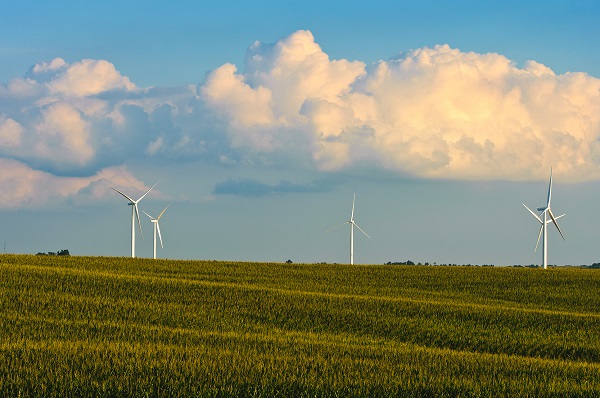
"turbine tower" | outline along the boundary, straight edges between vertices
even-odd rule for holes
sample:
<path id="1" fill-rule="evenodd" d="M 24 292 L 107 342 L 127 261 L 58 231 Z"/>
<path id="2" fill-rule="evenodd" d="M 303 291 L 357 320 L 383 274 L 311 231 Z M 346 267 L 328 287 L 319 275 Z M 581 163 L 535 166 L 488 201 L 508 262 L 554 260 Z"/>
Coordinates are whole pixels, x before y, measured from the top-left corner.
<path id="1" fill-rule="evenodd" d="M 170 205 L 166 206 L 168 207 L 165 207 L 158 217 L 154 218 L 144 211 L 144 212 L 150 219 L 150 220 L 154 225 L 154 229 L 153 250 L 153 258 L 156 259 L 156 249 L 157 247 L 156 242 L 157 230 L 158 232 L 158 236 L 160 240 L 161 248 L 163 248 L 163 244 L 159 225 L 159 220 Z"/>
<path id="2" fill-rule="evenodd" d="M 346 224 L 350 224 L 350 264 L 353 265 L 353 257 L 354 235 L 354 227 L 358 228 L 362 233 L 370 239 L 371 239 L 369 235 L 360 228 L 354 221 L 354 211 L 355 199 L 356 195 L 354 193 L 354 196 L 352 206 L 351 216 L 350 220 L 345 222 L 345 223 L 338 225 L 328 230 L 327 232 L 342 226 Z"/>
<path id="3" fill-rule="evenodd" d="M 124 197 L 129 200 L 128 205 L 132 206 L 131 236 L 131 254 L 132 258 L 135 258 L 135 220 L 137 216 L 137 219 L 141 236 L 143 236 L 140 219 L 139 218 L 139 214 L 138 203 L 159 183 L 157 182 L 137 200 L 133 199 L 122 192 L 112 187 L 109 187 L 120 194 Z"/>
<path id="4" fill-rule="evenodd" d="M 547 235 L 548 225 L 551 221 L 555 226 L 563 239 L 565 240 L 564 236 L 558 225 L 556 220 L 564 216 L 565 213 L 555 218 L 551 210 L 552 184 L 552 168 L 550 171 L 550 177 L 547 200 L 546 206 L 537 208 L 537 211 L 541 211 L 539 216 L 530 209 L 524 204 L 525 208 L 534 216 L 541 225 L 536 246 L 534 251 L 536 251 L 539 244 L 540 238 L 543 234 L 542 245 L 542 265 L 544 269 L 547 269 Z"/>

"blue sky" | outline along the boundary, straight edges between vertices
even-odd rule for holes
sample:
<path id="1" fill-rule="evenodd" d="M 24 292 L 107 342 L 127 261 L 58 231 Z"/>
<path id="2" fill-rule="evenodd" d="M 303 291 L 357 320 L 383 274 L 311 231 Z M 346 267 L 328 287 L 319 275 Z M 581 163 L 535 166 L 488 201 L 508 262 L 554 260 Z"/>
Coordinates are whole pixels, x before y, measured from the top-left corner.
<path id="1" fill-rule="evenodd" d="M 349 241 L 347 227 L 324 232 L 349 218 L 353 193 L 357 195 L 355 220 L 373 239 L 355 235 L 355 263 L 398 261 L 503 265 L 539 263 L 541 254 L 533 253 L 538 227 L 521 203 L 536 208 L 545 202 L 550 166 L 554 169 L 553 213 L 567 215 L 559 221 L 567 241 L 550 231 L 549 263 L 562 264 L 599 263 L 596 204 L 600 196 L 600 98 L 599 3 L 595 1 L 456 2 L 340 1 L 316 2 L 199 2 L 193 1 L 1 2 L 5 17 L 0 32 L 0 239 L 8 252 L 31 253 L 69 249 L 72 254 L 126 256 L 130 253 L 130 210 L 111 186 L 137 197 L 159 180 L 158 185 L 139 205 L 153 216 L 172 203 L 160 222 L 165 245 L 157 254 L 166 258 L 314 262 L 347 262 Z M 151 223 L 142 213 L 143 240 L 138 235 L 136 253 L 143 258 L 152 256 Z"/>

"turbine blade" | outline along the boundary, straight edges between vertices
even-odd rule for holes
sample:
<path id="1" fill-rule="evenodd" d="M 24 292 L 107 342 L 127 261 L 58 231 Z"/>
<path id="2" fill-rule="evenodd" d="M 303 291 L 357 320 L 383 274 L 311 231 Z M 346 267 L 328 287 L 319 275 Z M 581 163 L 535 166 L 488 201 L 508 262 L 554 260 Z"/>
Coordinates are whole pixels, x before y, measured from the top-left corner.
<path id="1" fill-rule="evenodd" d="M 345 222 L 341 224 L 337 225 L 332 228 L 329 229 L 325 232 L 329 232 L 342 226 L 346 224 L 349 224 L 350 222 L 351 221 L 346 221 L 348 222 Z"/>
<path id="2" fill-rule="evenodd" d="M 524 204 L 522 205 L 538 220 L 542 225 L 543 223 L 543 222 L 540 217 L 536 214 Z"/>
<path id="3" fill-rule="evenodd" d="M 351 217 L 350 221 L 353 221 L 355 201 L 356 194 L 354 193 L 353 201 L 352 206 Z"/>
<path id="4" fill-rule="evenodd" d="M 143 234 L 140 220 L 138 206 L 137 207 L 137 202 L 134 202 L 135 213 L 136 215 L 139 227 L 142 238 L 143 240 Z"/>
<path id="5" fill-rule="evenodd" d="M 146 212 L 144 210 L 143 213 L 147 215 L 151 220 L 153 220 L 155 219 Z"/>
<path id="6" fill-rule="evenodd" d="M 546 207 L 549 208 L 551 203 L 552 182 L 552 169 L 551 167 L 550 174 L 550 178 L 548 192 L 547 203 Z"/>
<path id="7" fill-rule="evenodd" d="M 157 182 L 136 201 L 136 203 L 140 201 L 155 187 L 158 183 L 159 182 Z"/>
<path id="8" fill-rule="evenodd" d="M 543 224 L 540 228 L 540 233 L 539 231 L 538 237 L 534 251 L 535 252 L 536 252 L 538 247 L 539 243 L 542 233 L 544 227 Z"/>
<path id="9" fill-rule="evenodd" d="M 156 226 L 158 234 L 160 240 L 161 248 L 163 248 L 163 244 L 161 234 L 159 224 L 157 220 L 156 225 Z"/>
<path id="10" fill-rule="evenodd" d="M 556 227 L 560 234 L 564 241 L 565 240 L 566 240 L 556 221 L 556 219 L 553 215 L 552 211 L 549 209 L 548 208 L 548 212 L 552 220 L 552 221 Z"/>
<path id="11" fill-rule="evenodd" d="M 131 202 L 134 203 L 135 201 L 131 198 L 122 192 L 112 187 L 109 187 L 112 189 L 117 192 L 123 196 Z"/>
<path id="12" fill-rule="evenodd" d="M 168 206 L 164 208 L 164 209 L 159 215 L 156 219 L 159 220 L 163 214 L 167 209 L 170 205 L 170 203 Z"/>
<path id="13" fill-rule="evenodd" d="M 355 226 L 364 234 L 370 239 L 372 238 L 365 232 L 355 223 L 353 222 L 352 224 Z"/>

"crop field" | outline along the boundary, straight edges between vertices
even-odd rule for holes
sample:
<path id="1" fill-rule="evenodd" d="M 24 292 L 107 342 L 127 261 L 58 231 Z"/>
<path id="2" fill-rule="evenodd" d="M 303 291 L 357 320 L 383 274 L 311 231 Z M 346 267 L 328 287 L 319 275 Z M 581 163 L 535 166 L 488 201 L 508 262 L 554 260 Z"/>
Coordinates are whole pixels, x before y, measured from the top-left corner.
<path id="1" fill-rule="evenodd" d="M 121 258 L 0 255 L 0 397 L 65 397 L 69 396 L 118 397 L 364 397 L 600 397 L 600 270 L 572 268 L 541 269 L 492 267 L 359 266 L 322 264 L 241 263 L 209 261 L 177 261 Z"/>

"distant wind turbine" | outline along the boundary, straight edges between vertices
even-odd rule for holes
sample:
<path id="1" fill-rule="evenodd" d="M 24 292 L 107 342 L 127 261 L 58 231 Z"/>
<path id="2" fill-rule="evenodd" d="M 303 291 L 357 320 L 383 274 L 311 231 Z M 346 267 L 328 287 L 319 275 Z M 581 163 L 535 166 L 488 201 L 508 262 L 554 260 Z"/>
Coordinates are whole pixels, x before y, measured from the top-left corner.
<path id="1" fill-rule="evenodd" d="M 354 227 L 358 228 L 362 233 L 370 239 L 371 239 L 369 235 L 360 228 L 354 221 L 354 209 L 355 199 L 356 195 L 354 194 L 353 202 L 352 207 L 351 216 L 350 220 L 345 222 L 330 229 L 327 232 L 340 227 L 347 224 L 350 224 L 350 263 L 352 266 L 353 262 L 353 251 L 354 231 Z"/>
<path id="2" fill-rule="evenodd" d="M 157 233 L 158 231 L 158 236 L 160 240 L 161 248 L 163 248 L 163 244 L 159 225 L 159 220 L 170 205 L 166 206 L 168 207 L 165 207 L 158 217 L 154 218 L 144 211 L 144 212 L 150 219 L 150 220 L 154 225 L 154 229 L 153 250 L 153 258 L 156 259 L 156 247 L 157 249 L 156 240 Z"/>
<path id="3" fill-rule="evenodd" d="M 131 254 L 132 258 L 135 258 L 135 220 L 137 216 L 138 225 L 143 239 L 143 235 L 139 215 L 138 203 L 159 183 L 157 182 L 137 200 L 133 200 L 133 199 L 122 192 L 112 187 L 109 187 L 120 194 L 124 197 L 129 200 L 128 205 L 132 206 L 132 213 L 131 236 Z"/>
<path id="4" fill-rule="evenodd" d="M 543 242 L 542 264 L 544 269 L 547 269 L 547 227 L 550 222 L 554 224 L 564 241 L 565 240 L 564 236 L 558 225 L 556 220 L 564 216 L 565 214 L 555 217 L 551 210 L 552 184 L 552 168 L 550 171 L 550 178 L 548 192 L 546 207 L 538 207 L 537 210 L 542 212 L 539 216 L 536 214 L 524 204 L 525 208 L 532 214 L 541 225 L 536 246 L 534 251 L 536 251 L 539 244 L 540 238 L 543 234 L 542 244 Z M 550 219 L 547 218 L 549 214 Z"/>

